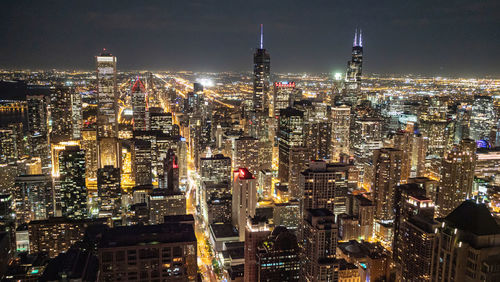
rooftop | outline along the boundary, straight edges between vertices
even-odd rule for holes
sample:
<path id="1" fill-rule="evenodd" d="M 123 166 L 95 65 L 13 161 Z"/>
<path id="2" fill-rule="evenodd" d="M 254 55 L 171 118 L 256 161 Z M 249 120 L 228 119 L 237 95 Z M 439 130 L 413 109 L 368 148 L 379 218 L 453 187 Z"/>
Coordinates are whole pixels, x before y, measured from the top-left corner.
<path id="1" fill-rule="evenodd" d="M 447 216 L 443 219 L 448 223 L 461 230 L 469 232 L 476 235 L 487 235 L 500 234 L 500 227 L 495 220 L 488 209 L 485 204 L 477 203 L 470 200 L 465 201 Z"/>

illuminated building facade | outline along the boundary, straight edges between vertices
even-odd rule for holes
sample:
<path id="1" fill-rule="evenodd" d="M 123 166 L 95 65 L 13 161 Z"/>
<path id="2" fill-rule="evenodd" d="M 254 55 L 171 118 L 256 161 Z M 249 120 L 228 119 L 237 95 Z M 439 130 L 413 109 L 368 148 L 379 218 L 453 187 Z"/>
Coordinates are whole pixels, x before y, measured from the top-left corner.
<path id="1" fill-rule="evenodd" d="M 51 123 L 50 142 L 53 143 L 57 143 L 71 140 L 73 136 L 72 97 L 74 95 L 75 89 L 71 87 L 56 86 L 58 87 L 51 89 L 50 100 L 50 125 Z"/>
<path id="2" fill-rule="evenodd" d="M 109 165 L 119 167 L 120 162 L 117 137 L 118 137 L 118 107 L 117 102 L 118 98 L 118 94 L 116 82 L 116 57 L 105 51 L 96 57 L 97 71 L 98 106 L 97 119 L 97 130 L 98 156 L 99 168 Z"/>
<path id="3" fill-rule="evenodd" d="M 304 120 L 304 112 L 289 107 L 280 111 L 278 133 L 279 164 L 278 169 L 278 177 L 282 183 L 289 183 L 290 172 L 292 163 L 290 159 L 290 149 L 297 147 L 305 147 Z M 291 196 L 298 196 L 298 193 L 293 192 Z"/>
<path id="4" fill-rule="evenodd" d="M 350 155 L 350 147 L 349 142 L 351 121 L 351 110 L 349 106 L 332 107 L 331 112 L 332 125 L 331 130 L 332 130 L 331 137 L 331 156 L 332 160 L 337 162 L 340 161 L 340 155 L 345 154 Z"/>
<path id="5" fill-rule="evenodd" d="M 295 82 L 289 82 L 286 81 L 282 82 L 275 82 L 274 85 L 273 100 L 272 98 L 270 110 L 271 112 L 271 117 L 279 117 L 280 111 L 292 106 L 293 100 L 296 90 L 296 86 Z"/>
<path id="6" fill-rule="evenodd" d="M 136 185 L 145 185 L 152 184 L 152 171 L 151 164 L 152 160 L 151 151 L 151 142 L 146 140 L 134 139 L 133 144 L 134 142 L 133 161 L 134 159 L 133 165 L 133 169 L 135 177 L 134 176 Z"/>
<path id="7" fill-rule="evenodd" d="M 244 251 L 244 282 L 255 282 L 259 281 L 257 259 L 257 255 L 258 247 L 262 241 L 264 241 L 271 233 L 273 226 L 269 224 L 267 220 L 258 216 L 253 218 L 248 218 L 247 223 L 245 227 L 245 238 L 244 242 L 245 246 Z"/>
<path id="8" fill-rule="evenodd" d="M 27 105 L 28 135 L 28 140 L 30 147 L 30 155 L 33 157 L 39 157 L 42 161 L 42 168 L 44 173 L 48 173 L 50 170 L 50 153 L 48 139 L 48 110 L 49 98 L 42 95 L 26 95 Z"/>
<path id="9" fill-rule="evenodd" d="M 177 157 L 172 149 L 171 149 L 169 150 L 168 150 L 166 158 L 164 160 L 164 178 L 163 176 L 164 182 L 163 187 L 170 191 L 179 191 L 179 162 Z"/>
<path id="10" fill-rule="evenodd" d="M 258 281 L 299 281 L 301 265 L 300 250 L 297 238 L 293 232 L 282 226 L 277 226 L 268 237 L 257 246 L 257 274 Z"/>
<path id="11" fill-rule="evenodd" d="M 492 135 L 492 131 L 497 127 L 498 123 L 498 118 L 497 118 L 493 103 L 493 98 L 489 96 L 482 96 L 476 95 L 472 104 L 472 110 L 470 120 L 470 138 L 474 140 L 484 140 L 489 141 L 494 144 L 496 140 Z"/>
<path id="12" fill-rule="evenodd" d="M 270 75 L 270 56 L 268 52 L 264 49 L 263 38 L 263 26 L 261 23 L 260 43 L 259 48 L 257 48 L 254 54 L 254 62 L 253 85 L 253 109 L 256 111 L 262 111 L 267 107 L 266 99 L 269 91 Z"/>
<path id="13" fill-rule="evenodd" d="M 186 198 L 184 193 L 176 191 L 169 191 L 166 189 L 154 189 L 149 196 L 148 201 L 148 205 L 150 213 L 149 220 L 150 218 L 150 224 L 159 224 L 164 222 L 164 217 L 171 215 L 181 215 L 186 214 Z"/>
<path id="14" fill-rule="evenodd" d="M 85 179 L 85 152 L 77 146 L 67 146 L 63 151 L 59 152 L 59 180 L 57 181 L 56 198 L 56 203 L 59 202 L 61 211 L 63 216 L 72 219 L 82 219 L 88 217 L 87 204 L 87 191 Z M 55 209 L 59 209 L 58 205 Z"/>
<path id="15" fill-rule="evenodd" d="M 81 132 L 83 123 L 82 100 L 82 94 L 77 90 L 79 89 L 75 89 L 71 94 L 71 109 L 72 125 L 72 139 L 75 140 L 80 140 L 81 138 Z"/>
<path id="16" fill-rule="evenodd" d="M 131 91 L 132 100 L 133 118 L 133 126 L 134 130 L 149 130 L 149 115 L 147 101 L 147 93 L 145 88 L 143 84 L 138 77 L 137 77 Z"/>
<path id="17" fill-rule="evenodd" d="M 242 167 L 246 168 L 253 174 L 257 174 L 259 170 L 260 164 L 259 159 L 259 155 L 260 141 L 253 137 L 248 136 L 244 136 L 239 138 L 235 139 L 234 144 L 234 148 L 233 157 L 234 163 L 233 167 L 237 168 Z"/>
<path id="18" fill-rule="evenodd" d="M 373 158 L 374 180 L 372 187 L 373 189 L 373 199 L 375 206 L 375 218 L 382 221 L 393 220 L 394 216 L 393 206 L 394 202 L 394 190 L 396 185 L 400 184 L 401 180 L 402 151 L 392 148 L 383 148 L 373 151 Z"/>
<path id="19" fill-rule="evenodd" d="M 32 220 L 42 220 L 54 215 L 54 191 L 51 177 L 47 175 L 41 175 L 21 175 L 15 178 L 14 195 L 14 204 L 16 215 L 16 220 L 19 224 L 26 223 Z"/>
<path id="20" fill-rule="evenodd" d="M 97 141 L 97 137 L 95 129 L 82 129 L 81 133 L 82 137 L 80 144 L 82 149 L 85 153 L 86 177 L 87 179 L 91 180 L 96 181 L 97 177 L 98 162 Z"/>
<path id="21" fill-rule="evenodd" d="M 105 166 L 105 167 L 98 169 L 97 184 L 100 207 L 99 214 L 103 217 L 114 217 L 119 215 L 121 204 L 121 194 L 122 196 L 121 186 L 120 169 L 110 166 Z"/>
<path id="22" fill-rule="evenodd" d="M 197 242 L 192 224 L 179 222 L 171 222 L 159 225 L 140 225 L 116 227 L 103 233 L 103 237 L 98 247 L 99 267 L 99 280 L 105 281 L 114 280 L 122 280 L 131 281 L 143 279 L 150 281 L 157 279 L 163 281 L 197 281 L 198 274 L 197 257 Z"/>
<path id="23" fill-rule="evenodd" d="M 334 214 L 328 209 L 322 208 L 320 209 L 308 209 L 305 211 L 302 225 L 303 227 L 301 240 L 304 245 L 304 265 L 302 271 L 302 277 L 303 281 L 335 281 L 335 263 L 337 243 L 337 226 Z"/>
<path id="24" fill-rule="evenodd" d="M 438 213 L 439 217 L 445 217 L 466 199 L 472 196 L 472 191 L 474 179 L 474 174 L 477 157 L 476 154 L 476 143 L 470 139 L 464 139 L 450 151 L 446 155 L 442 162 L 442 167 L 438 198 Z"/>
<path id="25" fill-rule="evenodd" d="M 323 161 L 311 161 L 308 169 L 307 169 L 301 173 L 300 183 L 301 191 L 303 192 L 302 201 L 302 215 L 308 209 L 326 208 L 336 215 L 346 212 L 346 205 L 348 188 L 349 170 L 351 166 L 347 164 L 335 163 L 327 163 Z"/>
<path id="26" fill-rule="evenodd" d="M 234 226 L 238 228 L 240 240 L 244 240 L 245 236 L 245 227 L 248 217 L 254 217 L 256 214 L 257 197 L 256 184 L 256 180 L 252 173 L 247 168 L 240 168 L 233 172 L 232 199 L 232 222 Z"/>
<path id="27" fill-rule="evenodd" d="M 156 130 L 162 131 L 163 133 L 171 135 L 178 135 L 178 132 L 175 134 L 174 129 L 173 131 L 174 126 L 171 113 L 157 112 L 150 112 L 149 116 L 150 120 L 150 126 L 151 130 L 155 131 Z"/>

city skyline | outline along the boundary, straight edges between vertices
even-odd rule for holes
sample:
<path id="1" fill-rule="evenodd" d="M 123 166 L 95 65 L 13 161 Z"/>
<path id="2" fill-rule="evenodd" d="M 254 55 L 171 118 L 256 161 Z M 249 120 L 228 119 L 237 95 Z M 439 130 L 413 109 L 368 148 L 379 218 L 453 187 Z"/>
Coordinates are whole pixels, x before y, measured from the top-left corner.
<path id="1" fill-rule="evenodd" d="M 118 63 L 121 70 L 149 69 L 154 70 L 231 71 L 250 71 L 248 59 L 259 45 L 259 25 L 264 24 L 266 32 L 265 46 L 273 55 L 273 72 L 325 72 L 334 73 L 344 70 L 348 47 L 356 28 L 363 29 L 365 50 L 370 57 L 365 66 L 365 73 L 438 75 L 443 76 L 496 76 L 500 74 L 494 62 L 499 60 L 497 53 L 483 51 L 498 49 L 500 42 L 497 29 L 499 4 L 494 1 L 485 1 L 476 4 L 461 1 L 451 8 L 443 4 L 426 5 L 426 1 L 409 4 L 387 2 L 380 4 L 360 3 L 358 8 L 346 3 L 308 3 L 294 2 L 288 5 L 278 2 L 268 3 L 265 10 L 256 1 L 239 5 L 222 1 L 215 3 L 191 1 L 187 3 L 155 3 L 109 2 L 109 6 L 92 3 L 59 4 L 55 1 L 56 9 L 42 3 L 6 4 L 6 15 L 0 20 L 6 28 L 0 35 L 5 44 L 0 47 L 2 67 L 11 68 L 17 67 L 41 69 L 92 69 L 92 61 L 87 58 L 95 55 L 104 47 L 121 59 Z"/>

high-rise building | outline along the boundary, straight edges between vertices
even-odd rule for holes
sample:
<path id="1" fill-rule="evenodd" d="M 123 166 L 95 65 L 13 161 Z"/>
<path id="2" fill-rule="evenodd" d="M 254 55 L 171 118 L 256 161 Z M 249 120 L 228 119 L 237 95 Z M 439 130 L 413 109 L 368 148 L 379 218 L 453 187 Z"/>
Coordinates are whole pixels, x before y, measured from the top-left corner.
<path id="1" fill-rule="evenodd" d="M 234 145 L 233 158 L 234 162 L 233 167 L 237 168 L 244 167 L 248 169 L 251 173 L 256 175 L 258 173 L 260 165 L 259 158 L 260 141 L 253 137 L 247 136 L 243 136 L 234 140 Z"/>
<path id="2" fill-rule="evenodd" d="M 155 225 L 140 225 L 116 227 L 103 233 L 101 242 L 98 246 L 99 266 L 99 280 L 105 281 L 118 280 L 134 281 L 142 279 L 152 281 L 157 279 L 163 281 L 197 281 L 198 274 L 197 257 L 197 243 L 193 225 L 189 223 L 177 222 L 170 222 L 165 224 Z"/>
<path id="3" fill-rule="evenodd" d="M 351 110 L 349 106 L 343 105 L 344 106 L 334 107 L 331 110 L 332 127 L 331 140 L 331 146 L 332 150 L 331 155 L 332 160 L 336 162 L 340 161 L 340 156 L 343 154 L 350 155 L 350 147 L 349 142 L 351 121 Z"/>
<path id="4" fill-rule="evenodd" d="M 14 199 L 14 207 L 16 214 L 16 220 L 19 224 L 26 223 L 32 220 L 42 220 L 54 215 L 54 193 L 51 176 L 46 175 L 41 175 L 21 175 L 15 178 Z"/>
<path id="5" fill-rule="evenodd" d="M 499 257 L 500 249 L 500 227 L 493 217 L 485 204 L 478 203 L 469 200 L 462 203 L 443 219 L 436 230 L 437 242 L 433 252 L 433 256 L 431 276 L 430 281 L 498 281 L 500 278 L 500 274 L 498 270 L 500 267 Z"/>
<path id="6" fill-rule="evenodd" d="M 361 88 L 362 62 L 363 64 L 363 51 L 362 32 L 360 28 L 358 38 L 358 31 L 356 28 L 352 50 L 352 56 L 351 60 L 347 64 L 347 69 L 346 73 L 345 82 L 347 94 L 346 101 L 352 104 L 356 104 L 357 100 L 357 95 Z"/>
<path id="7" fill-rule="evenodd" d="M 489 141 L 494 144 L 496 140 L 492 140 L 491 136 L 491 132 L 496 128 L 498 123 L 498 119 L 495 112 L 493 102 L 493 98 L 489 96 L 482 96 L 476 95 L 472 104 L 472 110 L 470 120 L 470 138 L 474 140 L 484 140 Z"/>
<path id="8" fill-rule="evenodd" d="M 97 177 L 98 162 L 97 139 L 97 137 L 95 129 L 90 129 L 84 128 L 86 129 L 82 129 L 81 134 L 82 138 L 80 142 L 82 148 L 85 152 L 86 175 L 87 179 L 90 179 L 96 181 Z"/>
<path id="9" fill-rule="evenodd" d="M 290 149 L 296 147 L 305 147 L 304 122 L 304 112 L 301 111 L 294 108 L 289 107 L 280 111 L 278 133 L 279 160 L 278 173 L 278 177 L 282 183 L 288 183 L 289 181 L 291 160 L 290 159 Z"/>
<path id="10" fill-rule="evenodd" d="M 57 143 L 71 140 L 73 136 L 72 98 L 75 89 L 71 87 L 58 86 L 51 90 L 50 99 L 50 116 L 51 123 L 50 143 Z"/>
<path id="11" fill-rule="evenodd" d="M 164 182 L 163 187 L 170 191 L 179 191 L 179 162 L 177 157 L 172 149 L 169 149 L 166 157 L 164 160 L 164 173 L 163 180 Z"/>
<path id="12" fill-rule="evenodd" d="M 151 142 L 146 140 L 134 139 L 133 164 L 136 185 L 145 185 L 152 184 L 152 171 L 151 164 L 152 160 L 151 151 L 152 150 L 151 146 Z"/>
<path id="13" fill-rule="evenodd" d="M 255 111 L 262 111 L 266 108 L 266 104 L 267 96 L 269 91 L 270 77 L 270 56 L 268 52 L 264 49 L 263 34 L 263 26 L 261 23 L 260 38 L 260 43 L 259 48 L 257 48 L 254 54 L 254 64 L 253 87 L 253 107 Z"/>
<path id="14" fill-rule="evenodd" d="M 138 77 L 137 77 L 132 88 L 131 93 L 132 98 L 133 120 L 133 125 L 134 130 L 149 130 L 149 116 L 147 100 L 147 94 L 146 89 L 143 84 Z"/>
<path id="15" fill-rule="evenodd" d="M 28 136 L 28 143 L 30 147 L 30 153 L 31 157 L 37 157 L 41 159 L 43 172 L 48 174 L 50 171 L 50 153 L 48 139 L 48 107 L 49 101 L 48 97 L 41 95 L 26 95 L 27 105 Z"/>
<path id="16" fill-rule="evenodd" d="M 78 220 L 59 217 L 52 217 L 45 220 L 36 220 L 32 221 L 28 224 L 29 242 L 30 253 L 47 252 L 52 259 L 60 253 L 65 252 L 74 244 L 83 238 L 86 230 L 91 225 L 102 225 L 105 223 L 105 219 L 82 219 Z"/>
<path id="17" fill-rule="evenodd" d="M 175 135 L 174 128 L 175 125 L 173 124 L 172 113 L 156 112 L 150 111 L 149 117 L 150 119 L 150 126 L 151 130 L 155 131 L 156 130 L 162 131 L 163 133 L 171 135 Z"/>
<path id="18" fill-rule="evenodd" d="M 256 184 L 256 180 L 252 173 L 247 168 L 240 168 L 233 172 L 232 199 L 232 222 L 234 226 L 238 228 L 240 240 L 243 241 L 245 237 L 245 228 L 248 218 L 256 216 L 257 197 Z"/>
<path id="19" fill-rule="evenodd" d="M 114 217 L 119 215 L 121 204 L 121 197 L 122 193 L 120 184 L 121 182 L 120 173 L 120 169 L 110 166 L 105 166 L 105 167 L 98 169 L 97 184 L 98 194 L 100 202 L 100 208 L 99 212 L 100 216 L 107 217 L 112 216 Z"/>
<path id="20" fill-rule="evenodd" d="M 276 226 L 284 226 L 290 230 L 298 230 L 301 225 L 301 220 L 299 216 L 300 214 L 300 201 L 296 199 L 293 199 L 283 203 L 275 203 L 273 209 L 273 224 Z"/>
<path id="21" fill-rule="evenodd" d="M 307 209 L 304 214 L 303 223 L 303 228 L 301 238 L 303 244 L 304 260 L 304 265 L 302 271 L 302 281 L 335 281 L 335 271 L 337 240 L 337 226 L 334 214 L 329 209 L 321 208 L 319 209 Z"/>
<path id="22" fill-rule="evenodd" d="M 266 219 L 259 217 L 252 218 L 248 218 L 247 224 L 245 226 L 245 238 L 244 242 L 245 246 L 244 251 L 244 282 L 255 282 L 259 281 L 258 277 L 257 256 L 257 252 L 258 246 L 267 236 L 271 234 L 272 229 L 272 225 L 270 225 Z"/>
<path id="23" fill-rule="evenodd" d="M 394 219 L 393 202 L 394 204 L 394 190 L 396 185 L 400 184 L 401 179 L 402 152 L 403 151 L 391 148 L 384 148 L 373 151 L 373 158 L 374 180 L 372 187 L 373 189 L 373 199 L 375 206 L 375 219 L 385 221 Z"/>
<path id="24" fill-rule="evenodd" d="M 71 103 L 72 129 L 72 139 L 75 140 L 80 140 L 81 138 L 81 132 L 83 124 L 82 101 L 82 94 L 77 90 L 79 89 L 75 89 L 75 91 L 72 91 L 71 99 Z"/>
<path id="25" fill-rule="evenodd" d="M 257 251 L 256 255 L 257 259 L 257 275 L 258 281 L 299 281 L 301 265 L 300 249 L 296 235 L 285 227 L 283 226 L 277 226 L 264 241 L 257 245 Z"/>
<path id="26" fill-rule="evenodd" d="M 348 188 L 349 170 L 351 166 L 347 164 L 335 163 L 327 163 L 324 161 L 311 161 L 308 169 L 307 169 L 301 173 L 300 184 L 302 195 L 302 215 L 308 209 L 326 208 L 336 215 L 346 212 L 346 205 Z"/>
<path id="27" fill-rule="evenodd" d="M 109 165 L 119 168 L 119 153 L 117 137 L 118 137 L 118 94 L 116 80 L 116 57 L 105 50 L 98 56 L 96 56 L 97 72 L 97 88 L 98 98 L 97 127 L 98 157 L 99 168 Z"/>
<path id="28" fill-rule="evenodd" d="M 270 113 L 270 117 L 277 117 L 280 115 L 280 111 L 292 106 L 292 105 L 296 91 L 296 86 L 295 82 L 290 82 L 285 81 L 281 82 L 275 82 L 274 84 L 273 99 L 271 100 Z"/>
<path id="29" fill-rule="evenodd" d="M 177 191 L 170 191 L 166 189 L 154 189 L 152 193 L 149 196 L 148 201 L 148 205 L 150 213 L 149 218 L 151 224 L 159 224 L 164 222 L 164 217 L 172 215 L 181 215 L 186 214 L 186 197 L 183 192 Z"/>
<path id="30" fill-rule="evenodd" d="M 17 138 L 17 134 L 14 130 L 9 128 L 0 129 L 0 163 L 7 163 L 17 161 L 19 154 L 18 145 Z"/>
<path id="31" fill-rule="evenodd" d="M 373 150 L 380 149 L 382 146 L 382 120 L 377 117 L 355 117 L 353 121 L 353 127 L 352 125 L 350 140 L 351 140 L 350 145 L 356 158 L 360 160 L 368 160 L 372 158 Z"/>
<path id="32" fill-rule="evenodd" d="M 438 213 L 439 217 L 445 217 L 466 199 L 472 196 L 472 192 L 474 177 L 474 172 L 477 158 L 476 151 L 476 143 L 472 140 L 468 139 L 464 139 L 450 151 L 446 155 L 442 162 L 440 185 L 439 192 L 437 198 Z"/>
<path id="33" fill-rule="evenodd" d="M 85 179 L 85 152 L 77 146 L 67 146 L 65 149 L 59 152 L 59 180 L 57 181 L 56 198 L 56 203 L 59 203 L 63 216 L 72 219 L 79 219 L 86 218 L 88 214 L 87 209 L 87 191 Z"/>
<path id="34" fill-rule="evenodd" d="M 215 223 L 232 223 L 232 200 L 231 187 L 229 186 L 229 182 L 225 182 L 217 183 L 212 182 L 204 181 L 201 186 L 201 197 L 200 201 L 201 213 L 204 220 L 210 224 Z"/>

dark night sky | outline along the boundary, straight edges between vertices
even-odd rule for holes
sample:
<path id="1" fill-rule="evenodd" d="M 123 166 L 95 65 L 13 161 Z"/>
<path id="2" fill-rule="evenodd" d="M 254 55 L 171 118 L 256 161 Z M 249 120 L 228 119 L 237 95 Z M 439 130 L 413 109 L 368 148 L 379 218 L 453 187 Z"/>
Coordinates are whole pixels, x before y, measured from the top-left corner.
<path id="1" fill-rule="evenodd" d="M 0 5 L 0 67 L 15 68 L 25 67 L 45 68 L 93 69 L 93 56 L 105 47 L 118 57 L 118 69 L 160 69 L 210 71 L 251 71 L 252 53 L 258 42 L 259 23 L 265 25 L 265 45 L 271 54 L 273 72 L 311 72 L 343 71 L 349 57 L 355 26 L 363 28 L 365 56 L 364 68 L 367 72 L 436 74 L 443 75 L 489 75 L 500 76 L 500 0 L 443 1 L 437 0 L 322 1 L 268 0 L 243 1 L 239 0 L 186 1 L 43 1 L 5 0 Z"/>

